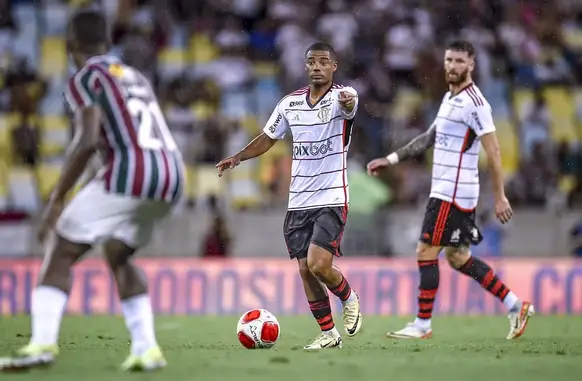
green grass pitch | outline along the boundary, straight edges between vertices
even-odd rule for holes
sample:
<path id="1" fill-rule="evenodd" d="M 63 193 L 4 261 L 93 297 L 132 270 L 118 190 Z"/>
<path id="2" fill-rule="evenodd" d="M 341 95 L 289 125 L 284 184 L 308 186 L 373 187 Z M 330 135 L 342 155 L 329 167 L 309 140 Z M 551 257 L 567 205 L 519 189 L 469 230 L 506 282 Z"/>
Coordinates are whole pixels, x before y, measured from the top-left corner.
<path id="1" fill-rule="evenodd" d="M 580 379 L 582 370 L 582 316 L 567 317 L 549 316 L 532 318 L 526 333 L 522 338 L 511 342 L 504 339 L 508 329 L 508 320 L 500 316 L 490 317 L 435 317 L 433 325 L 434 339 L 421 341 L 394 341 L 384 337 L 387 330 L 400 328 L 408 319 L 393 317 L 365 317 L 363 331 L 354 338 L 344 338 L 344 348 L 311 353 L 302 352 L 302 347 L 319 332 L 313 319 L 306 316 L 296 317 L 281 317 L 281 337 L 275 348 L 268 350 L 247 350 L 238 344 L 235 333 L 237 317 L 157 317 L 158 338 L 170 365 L 165 370 L 148 374 L 127 374 L 119 371 L 119 366 L 129 352 L 128 337 L 122 319 L 117 317 L 66 317 L 61 332 L 61 353 L 56 364 L 50 368 L 23 373 L 1 374 L 0 379 L 61 381 L 74 380 L 85 381 L 150 380 L 179 381 L 183 380 L 254 381 L 263 380 L 284 381 L 321 380 L 348 381 L 387 380 L 410 381 L 426 380 L 501 381 L 506 380 L 555 381 Z M 0 351 L 5 355 L 28 341 L 29 334 L 29 319 L 25 317 L 0 317 Z"/>

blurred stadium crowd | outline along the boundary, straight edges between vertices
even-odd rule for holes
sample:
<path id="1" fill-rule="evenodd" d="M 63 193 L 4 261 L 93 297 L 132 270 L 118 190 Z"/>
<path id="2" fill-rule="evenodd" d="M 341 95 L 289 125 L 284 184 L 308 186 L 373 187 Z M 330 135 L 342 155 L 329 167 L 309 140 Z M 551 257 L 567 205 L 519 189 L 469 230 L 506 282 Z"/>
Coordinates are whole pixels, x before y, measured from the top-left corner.
<path id="1" fill-rule="evenodd" d="M 224 182 L 215 177 L 214 163 L 241 148 L 257 133 L 281 96 L 305 84 L 303 61 L 305 47 L 317 40 L 329 41 L 340 54 L 337 82 L 355 87 L 361 96 L 350 161 L 353 172 L 360 172 L 368 159 L 387 153 L 392 146 L 399 146 L 428 127 L 446 90 L 441 66 L 444 43 L 455 37 L 468 38 L 478 49 L 476 81 L 493 107 L 507 177 L 508 191 L 514 205 L 573 207 L 582 203 L 582 3 L 574 0 L 537 1 L 531 0 L 357 0 L 132 0 L 64 1 L 0 0 L 0 209 L 37 210 L 56 180 L 71 131 L 62 95 L 64 83 L 70 72 L 63 36 L 69 11 L 79 6 L 102 6 L 113 24 L 114 52 L 149 76 L 157 88 L 172 132 L 189 164 L 188 202 L 191 207 L 209 208 L 222 198 L 238 208 L 284 204 L 287 196 L 290 150 L 281 143 L 259 160 L 244 164 Z M 430 156 L 398 166 L 384 179 L 394 203 L 415 205 L 425 200 L 430 182 Z M 483 191 L 489 190 L 485 174 Z"/>

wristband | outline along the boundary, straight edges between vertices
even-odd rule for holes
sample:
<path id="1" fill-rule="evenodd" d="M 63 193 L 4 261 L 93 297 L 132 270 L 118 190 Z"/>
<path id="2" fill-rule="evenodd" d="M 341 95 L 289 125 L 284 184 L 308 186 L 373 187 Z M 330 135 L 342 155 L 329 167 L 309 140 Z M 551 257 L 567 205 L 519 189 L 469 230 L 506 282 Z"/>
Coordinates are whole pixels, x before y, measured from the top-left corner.
<path id="1" fill-rule="evenodd" d="M 386 158 L 391 165 L 397 164 L 399 162 L 399 158 L 396 152 L 393 153 L 389 154 Z"/>

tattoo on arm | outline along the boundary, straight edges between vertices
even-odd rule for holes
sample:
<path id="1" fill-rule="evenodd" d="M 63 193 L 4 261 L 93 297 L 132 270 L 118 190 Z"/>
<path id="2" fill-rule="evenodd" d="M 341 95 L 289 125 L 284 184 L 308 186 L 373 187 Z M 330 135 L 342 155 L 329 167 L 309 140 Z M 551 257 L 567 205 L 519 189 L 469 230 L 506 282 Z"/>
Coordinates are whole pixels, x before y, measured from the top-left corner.
<path id="1" fill-rule="evenodd" d="M 434 145 L 436 136 L 436 126 L 432 125 L 427 131 L 411 140 L 408 144 L 401 148 L 396 151 L 399 161 L 405 160 L 409 158 L 417 156 L 427 151 L 430 147 Z"/>

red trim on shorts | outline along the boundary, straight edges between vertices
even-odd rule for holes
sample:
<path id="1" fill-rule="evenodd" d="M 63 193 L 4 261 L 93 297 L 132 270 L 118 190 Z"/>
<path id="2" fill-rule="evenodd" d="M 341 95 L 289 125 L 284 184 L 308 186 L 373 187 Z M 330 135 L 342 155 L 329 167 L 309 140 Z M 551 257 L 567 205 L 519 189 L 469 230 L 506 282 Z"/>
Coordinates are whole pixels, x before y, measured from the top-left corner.
<path id="1" fill-rule="evenodd" d="M 441 201 L 441 205 L 438 213 L 436 222 L 433 231 L 432 246 L 440 246 L 448 217 L 450 211 L 451 203 L 445 201 Z"/>

